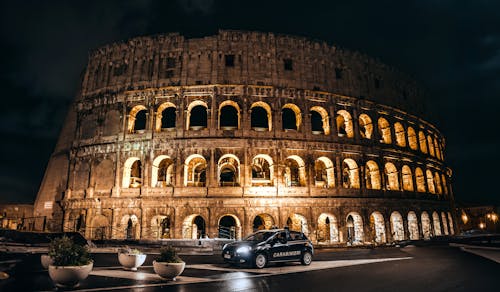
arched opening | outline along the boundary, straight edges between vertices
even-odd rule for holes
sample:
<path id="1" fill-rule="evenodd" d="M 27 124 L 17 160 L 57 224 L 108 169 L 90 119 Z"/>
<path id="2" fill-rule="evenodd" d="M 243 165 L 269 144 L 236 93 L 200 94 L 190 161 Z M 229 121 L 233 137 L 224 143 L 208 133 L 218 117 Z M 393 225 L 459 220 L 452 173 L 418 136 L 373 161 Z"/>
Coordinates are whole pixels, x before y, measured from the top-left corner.
<path id="1" fill-rule="evenodd" d="M 400 241 L 404 240 L 404 228 L 403 219 L 400 213 L 396 211 L 392 212 L 392 213 L 390 217 L 392 234 L 393 241 Z"/>
<path id="2" fill-rule="evenodd" d="M 156 131 L 159 132 L 163 130 L 164 131 L 169 131 L 175 129 L 176 123 L 176 108 L 174 104 L 170 102 L 165 102 L 160 105 L 157 110 L 156 121 Z"/>
<path id="3" fill-rule="evenodd" d="M 184 170 L 184 186 L 200 187 L 204 187 L 206 184 L 206 170 L 207 166 L 206 161 L 204 157 L 198 154 L 193 154 L 187 158 L 185 163 Z"/>
<path id="4" fill-rule="evenodd" d="M 372 241 L 378 244 L 381 244 L 386 243 L 386 239 L 385 224 L 383 216 L 380 212 L 376 211 L 370 215 L 370 229 L 372 233 Z"/>
<path id="5" fill-rule="evenodd" d="M 441 156 L 439 146 L 437 139 L 438 138 L 434 138 L 434 143 L 435 155 L 437 158 L 441 160 Z"/>
<path id="6" fill-rule="evenodd" d="M 390 144 L 392 143 L 391 132 L 390 124 L 388 122 L 385 118 L 382 117 L 378 119 L 378 130 L 380 138 L 380 142 L 386 144 Z"/>
<path id="7" fill-rule="evenodd" d="M 420 192 L 426 192 L 425 183 L 425 178 L 423 172 L 421 168 L 417 167 L 415 170 L 415 174 L 417 187 L 417 191 Z"/>
<path id="8" fill-rule="evenodd" d="M 381 188 L 381 184 L 380 173 L 378 165 L 375 161 L 371 160 L 366 163 L 365 174 L 365 179 L 366 187 L 367 189 L 371 189 L 380 190 Z"/>
<path id="9" fill-rule="evenodd" d="M 274 169 L 273 162 L 270 156 L 262 154 L 259 154 L 254 157 L 252 161 L 252 186 L 273 186 Z"/>
<path id="10" fill-rule="evenodd" d="M 241 237 L 241 225 L 238 218 L 236 216 L 232 215 L 224 215 L 219 219 L 218 226 L 218 238 L 233 239 L 240 239 Z"/>
<path id="11" fill-rule="evenodd" d="M 443 189 L 443 193 L 446 194 L 448 194 L 448 189 L 446 179 L 444 174 L 442 174 L 441 177 L 442 180 L 441 181 Z"/>
<path id="12" fill-rule="evenodd" d="M 445 212 L 441 212 L 441 214 L 442 226 L 444 235 L 449 235 L 447 219 L 447 216 Z"/>
<path id="13" fill-rule="evenodd" d="M 449 212 L 447 213 L 448 217 L 449 231 L 451 235 L 454 235 L 455 234 L 454 229 L 454 227 L 451 213 Z"/>
<path id="14" fill-rule="evenodd" d="M 303 160 L 299 156 L 295 155 L 291 155 L 285 160 L 284 179 L 285 186 L 289 187 L 296 186 L 306 186 L 306 179 L 305 164 Z"/>
<path id="15" fill-rule="evenodd" d="M 239 160 L 235 155 L 227 154 L 222 156 L 219 160 L 218 164 L 219 178 L 219 185 L 224 187 L 225 186 L 239 186 L 239 179 L 240 181 L 239 175 L 240 171 Z"/>
<path id="16" fill-rule="evenodd" d="M 342 167 L 342 177 L 343 187 L 346 188 L 353 188 L 358 189 L 360 188 L 359 175 L 359 169 L 357 163 L 352 159 L 348 158 L 343 160 Z"/>
<path id="17" fill-rule="evenodd" d="M 361 137 L 366 139 L 370 139 L 372 138 L 373 130 L 373 124 L 371 118 L 366 114 L 361 114 L 358 119 L 360 132 Z"/>
<path id="18" fill-rule="evenodd" d="M 110 237 L 110 227 L 109 220 L 103 215 L 97 215 L 92 218 L 90 230 L 90 238 L 93 240 L 100 240 L 109 239 Z"/>
<path id="19" fill-rule="evenodd" d="M 401 123 L 397 122 L 394 124 L 396 140 L 396 144 L 401 147 L 405 147 L 406 145 L 405 129 L 404 128 Z"/>
<path id="20" fill-rule="evenodd" d="M 271 108 L 267 103 L 263 102 L 257 102 L 252 104 L 251 109 L 251 126 L 253 130 L 258 131 L 272 131 L 272 121 Z"/>
<path id="21" fill-rule="evenodd" d="M 442 194 L 443 193 L 442 189 L 441 180 L 439 175 L 436 171 L 434 174 L 434 181 L 436 189 L 436 193 L 438 194 Z"/>
<path id="22" fill-rule="evenodd" d="M 145 106 L 141 105 L 137 105 L 130 110 L 128 118 L 128 132 L 131 133 L 138 133 L 143 132 L 146 128 L 146 116 L 147 110 Z"/>
<path id="23" fill-rule="evenodd" d="M 312 133 L 315 134 L 320 134 L 329 135 L 330 133 L 330 129 L 328 112 L 322 107 L 318 106 L 315 106 L 310 109 L 311 115 L 311 119 Z"/>
<path id="24" fill-rule="evenodd" d="M 427 138 L 428 143 L 427 144 L 429 153 L 431 156 L 435 156 L 434 147 L 433 139 L 432 139 L 431 135 L 428 135 Z"/>
<path id="25" fill-rule="evenodd" d="M 151 237 L 154 239 L 167 239 L 171 238 L 171 221 L 169 216 L 163 215 L 157 215 L 152 218 L 151 223 Z"/>
<path id="26" fill-rule="evenodd" d="M 402 168 L 402 176 L 403 190 L 408 191 L 414 191 L 412 173 L 410 168 L 408 165 L 404 165 Z"/>
<path id="27" fill-rule="evenodd" d="M 206 103 L 202 101 L 198 100 L 191 103 L 188 107 L 187 118 L 187 122 L 186 124 L 187 130 L 199 130 L 207 128 L 207 115 L 208 107 Z"/>
<path id="28" fill-rule="evenodd" d="M 335 186 L 334 169 L 333 162 L 328 158 L 323 156 L 318 158 L 315 162 L 314 170 L 315 172 L 315 186 L 318 187 L 330 188 Z"/>
<path id="29" fill-rule="evenodd" d="M 429 240 L 431 237 L 431 223 L 429 215 L 426 211 L 423 211 L 421 215 L 422 232 L 424 240 Z"/>
<path id="30" fill-rule="evenodd" d="M 408 214 L 408 228 L 410 240 L 419 240 L 419 234 L 418 219 L 415 213 L 416 212 L 410 211 Z"/>
<path id="31" fill-rule="evenodd" d="M 408 140 L 410 149 L 415 150 L 419 149 L 418 148 L 418 145 L 417 138 L 415 130 L 411 127 L 408 127 L 407 131 L 408 133 Z"/>
<path id="32" fill-rule="evenodd" d="M 331 214 L 326 213 L 322 213 L 318 218 L 317 233 L 317 239 L 318 243 L 325 243 L 327 244 L 332 243 L 339 242 L 339 237 L 337 220 L 335 216 Z"/>
<path id="33" fill-rule="evenodd" d="M 439 216 L 437 212 L 433 212 L 432 217 L 433 221 L 434 233 L 435 236 L 440 236 L 442 233 L 440 221 Z"/>
<path id="34" fill-rule="evenodd" d="M 308 227 L 306 218 L 302 215 L 294 213 L 289 216 L 287 220 L 287 225 L 289 229 L 289 230 L 294 231 L 303 232 L 307 237 L 308 233 Z"/>
<path id="35" fill-rule="evenodd" d="M 431 194 L 435 194 L 436 193 L 434 181 L 433 175 L 431 171 L 432 170 L 427 169 L 426 172 L 427 184 L 429 191 Z"/>
<path id="36" fill-rule="evenodd" d="M 206 236 L 206 226 L 205 219 L 201 216 L 198 214 L 193 214 L 188 216 L 187 216 L 183 222 L 182 233 L 182 237 L 185 239 L 196 239 L 205 238 Z"/>
<path id="37" fill-rule="evenodd" d="M 239 107 L 237 103 L 233 101 L 228 100 L 221 103 L 219 109 L 219 128 L 223 130 L 232 130 L 240 128 L 240 116 L 239 118 L 240 112 Z"/>
<path id="38" fill-rule="evenodd" d="M 385 168 L 384 169 L 386 177 L 386 189 L 389 190 L 395 191 L 400 190 L 399 181 L 399 175 L 396 167 L 391 163 L 389 162 L 385 164 Z"/>
<path id="39" fill-rule="evenodd" d="M 421 152 L 426 154 L 427 152 L 427 147 L 425 133 L 424 135 L 423 131 L 419 131 L 419 138 L 420 150 Z"/>
<path id="40" fill-rule="evenodd" d="M 122 187 L 125 188 L 137 188 L 141 187 L 142 183 L 142 168 L 140 159 L 136 157 L 132 157 L 127 159 L 124 165 L 124 169 L 122 183 Z"/>
<path id="41" fill-rule="evenodd" d="M 352 245 L 361 244 L 363 243 L 363 224 L 362 217 L 356 212 L 352 212 L 350 213 L 349 213 L 346 219 L 347 235 L 347 243 Z"/>
<path id="42" fill-rule="evenodd" d="M 138 239 L 140 238 L 140 226 L 139 221 L 136 215 L 124 215 L 121 220 L 120 224 L 122 235 L 123 233 L 122 238 L 129 240 Z"/>
<path id="43" fill-rule="evenodd" d="M 272 216 L 268 214 L 263 213 L 258 215 L 254 218 L 252 228 L 253 226 L 253 232 L 260 230 L 267 230 L 272 229 L 272 228 L 275 224 L 275 222 Z"/>
<path id="44" fill-rule="evenodd" d="M 344 110 L 338 110 L 337 113 L 336 121 L 337 131 L 339 137 L 344 137 L 353 138 L 354 134 L 352 120 L 351 114 L 348 111 Z"/>
<path id="45" fill-rule="evenodd" d="M 173 185 L 174 169 L 174 165 L 173 160 L 169 157 L 165 155 L 160 155 L 154 159 L 152 168 L 151 179 L 151 187 L 164 187 Z"/>
<path id="46" fill-rule="evenodd" d="M 300 130 L 301 122 L 301 112 L 299 108 L 295 105 L 293 104 L 287 104 L 283 106 L 282 111 L 282 124 L 283 130 L 287 131 L 292 130 L 298 131 Z"/>

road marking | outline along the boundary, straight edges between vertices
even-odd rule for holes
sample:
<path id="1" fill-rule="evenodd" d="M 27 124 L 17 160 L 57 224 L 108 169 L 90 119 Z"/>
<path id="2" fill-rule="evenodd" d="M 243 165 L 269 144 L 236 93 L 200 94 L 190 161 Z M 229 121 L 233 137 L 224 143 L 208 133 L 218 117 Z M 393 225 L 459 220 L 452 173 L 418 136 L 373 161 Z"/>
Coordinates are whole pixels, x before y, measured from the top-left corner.
<path id="1" fill-rule="evenodd" d="M 375 263 L 394 261 L 408 260 L 414 257 L 400 257 L 398 258 L 364 259 L 354 260 L 320 261 L 314 261 L 308 266 L 303 266 L 299 264 L 279 267 L 274 266 L 266 268 L 262 270 L 250 269 L 228 268 L 211 264 L 201 264 L 187 265 L 186 268 L 201 269 L 230 272 L 236 274 L 232 277 L 220 278 L 202 278 L 182 276 L 177 277 L 178 281 L 166 281 L 161 283 L 141 284 L 125 286 L 105 287 L 82 289 L 77 290 L 90 292 L 97 291 L 106 291 L 165 286 L 186 284 L 199 283 L 220 282 L 230 280 L 271 276 L 320 270 Z M 101 267 L 98 271 L 91 271 L 91 275 L 122 278 L 137 280 L 151 280 L 157 281 L 162 279 L 155 274 L 150 273 L 112 270 L 107 270 Z M 250 275 L 237 272 L 247 272 L 252 274 Z M 142 279 L 136 277 L 146 277 Z"/>

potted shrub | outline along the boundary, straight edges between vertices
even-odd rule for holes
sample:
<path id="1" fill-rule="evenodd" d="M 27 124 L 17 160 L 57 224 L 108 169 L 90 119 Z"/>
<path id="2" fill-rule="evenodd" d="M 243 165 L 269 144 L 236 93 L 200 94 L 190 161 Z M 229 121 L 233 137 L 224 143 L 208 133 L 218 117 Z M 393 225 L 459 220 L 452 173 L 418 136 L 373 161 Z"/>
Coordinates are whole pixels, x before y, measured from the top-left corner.
<path id="1" fill-rule="evenodd" d="M 175 281 L 176 277 L 180 275 L 183 271 L 185 267 L 185 262 L 183 262 L 181 258 L 179 258 L 174 248 L 170 246 L 167 246 L 160 249 L 160 255 L 153 262 L 154 271 L 161 277 L 165 279 Z"/>
<path id="2" fill-rule="evenodd" d="M 54 263 L 53 259 L 47 254 L 42 254 L 41 257 L 41 264 L 44 270 L 47 270 L 49 266 L 50 265 Z"/>
<path id="3" fill-rule="evenodd" d="M 93 262 L 90 257 L 88 247 L 77 244 L 75 244 L 71 238 L 64 236 L 63 237 L 54 239 L 50 244 L 48 256 L 53 259 L 53 264 L 49 265 L 49 276 L 58 287 L 74 287 L 78 285 L 80 281 L 86 279 L 93 267 Z"/>
<path id="4" fill-rule="evenodd" d="M 146 258 L 146 254 L 142 253 L 140 250 L 136 249 L 132 249 L 128 247 L 124 247 L 126 248 L 121 248 L 118 253 L 118 258 L 120 263 L 124 268 L 128 270 L 137 271 L 137 268 L 143 264 L 145 262 Z"/>

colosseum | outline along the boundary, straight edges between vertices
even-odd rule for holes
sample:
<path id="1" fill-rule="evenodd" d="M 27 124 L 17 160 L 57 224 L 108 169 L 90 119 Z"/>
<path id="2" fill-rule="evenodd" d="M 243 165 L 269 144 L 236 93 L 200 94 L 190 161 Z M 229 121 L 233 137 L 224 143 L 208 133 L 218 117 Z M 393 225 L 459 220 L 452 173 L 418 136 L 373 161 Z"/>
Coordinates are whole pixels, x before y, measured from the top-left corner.
<path id="1" fill-rule="evenodd" d="M 66 118 L 60 137 L 50 160 L 35 203 L 35 216 L 44 216 L 65 230 L 83 232 L 89 239 L 151 239 L 241 238 L 255 230 L 278 226 L 303 231 L 316 244 L 339 244 L 344 245 L 383 244 L 403 240 L 425 239 L 455 233 L 450 169 L 444 163 L 445 139 L 438 129 L 424 119 L 423 90 L 404 74 L 368 56 L 307 38 L 258 32 L 221 31 L 216 35 L 199 38 L 188 38 L 176 33 L 135 38 L 101 47 L 91 52 L 78 92 Z M 54 223 L 47 229 L 58 229 Z"/>

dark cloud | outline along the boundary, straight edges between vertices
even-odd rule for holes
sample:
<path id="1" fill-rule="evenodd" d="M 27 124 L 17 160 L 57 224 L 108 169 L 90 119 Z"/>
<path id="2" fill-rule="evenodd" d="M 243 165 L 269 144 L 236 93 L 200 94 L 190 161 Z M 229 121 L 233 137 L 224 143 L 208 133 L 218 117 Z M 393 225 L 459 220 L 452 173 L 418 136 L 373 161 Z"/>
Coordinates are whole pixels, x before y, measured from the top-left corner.
<path id="1" fill-rule="evenodd" d="M 49 156 L 54 146 L 67 109 L 77 89 L 81 73 L 85 66 L 88 51 L 104 44 L 136 36 L 177 31 L 189 38 L 216 33 L 220 28 L 267 31 L 307 36 L 368 54 L 411 75 L 429 89 L 430 95 L 424 102 L 427 106 L 429 120 L 437 125 L 447 138 L 446 158 L 454 173 L 454 188 L 457 198 L 500 203 L 500 197 L 492 186 L 496 179 L 496 165 L 500 165 L 500 135 L 496 135 L 497 130 L 496 111 L 500 104 L 500 2 L 483 0 L 355 1 L 230 1 L 226 0 L 126 1 L 46 1 L 0 1 L 0 85 L 3 89 L 0 99 L 7 113 L 0 115 L 0 135 L 5 138 L 0 148 L 9 157 L 4 157 L 0 166 L 0 182 L 3 187 L 2 198 L 25 201 L 33 200 Z"/>

